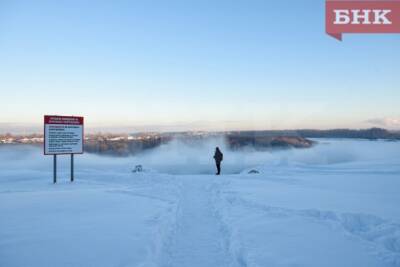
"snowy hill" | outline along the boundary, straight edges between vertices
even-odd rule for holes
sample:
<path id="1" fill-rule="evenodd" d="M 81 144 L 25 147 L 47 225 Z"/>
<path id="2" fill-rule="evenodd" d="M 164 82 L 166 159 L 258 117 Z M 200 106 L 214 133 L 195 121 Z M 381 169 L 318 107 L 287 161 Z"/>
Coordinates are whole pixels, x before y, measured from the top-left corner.
<path id="1" fill-rule="evenodd" d="M 306 266 L 400 266 L 400 143 L 379 141 L 319 140 L 319 145 L 309 150 L 292 150 L 259 154 L 256 161 L 253 154 L 240 154 L 248 163 L 242 173 L 218 176 L 195 174 L 180 175 L 155 172 L 131 173 L 134 158 L 107 158 L 90 155 L 76 157 L 76 183 L 68 183 L 68 160 L 60 162 L 59 184 L 51 184 L 51 159 L 43 156 L 38 148 L 28 148 L 18 151 L 0 150 L 1 171 L 0 176 L 0 266 L 69 266 Z M 159 151 L 166 160 L 173 157 Z M 248 174 L 249 170 L 257 170 L 258 174 Z"/>

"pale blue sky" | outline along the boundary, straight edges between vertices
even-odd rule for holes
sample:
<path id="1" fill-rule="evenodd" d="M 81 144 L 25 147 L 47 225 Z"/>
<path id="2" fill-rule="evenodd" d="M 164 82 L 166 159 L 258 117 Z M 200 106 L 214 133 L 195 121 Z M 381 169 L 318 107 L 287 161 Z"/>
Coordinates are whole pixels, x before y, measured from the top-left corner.
<path id="1" fill-rule="evenodd" d="M 371 120 L 378 125 L 396 129 L 400 115 L 400 35 L 345 35 L 342 43 L 324 34 L 324 0 L 274 1 L 103 1 L 0 1 L 0 124 L 10 123 L 40 125 L 44 114 L 85 115 L 87 127 L 135 127 L 142 129 L 258 129 L 364 127 L 375 126 L 365 121 Z"/>

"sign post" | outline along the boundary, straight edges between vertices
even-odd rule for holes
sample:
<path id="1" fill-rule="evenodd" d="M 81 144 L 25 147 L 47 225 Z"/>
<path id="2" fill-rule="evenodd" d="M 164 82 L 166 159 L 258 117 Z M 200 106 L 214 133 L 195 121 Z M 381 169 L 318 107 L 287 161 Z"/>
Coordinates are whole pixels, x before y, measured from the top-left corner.
<path id="1" fill-rule="evenodd" d="M 71 182 L 75 181 L 74 180 L 74 154 L 71 154 Z"/>
<path id="2" fill-rule="evenodd" d="M 53 156 L 53 183 L 55 184 L 57 180 L 57 157 L 56 159 L 57 155 L 55 153 Z"/>
<path id="3" fill-rule="evenodd" d="M 44 155 L 53 155 L 53 183 L 57 183 L 57 155 L 64 154 L 71 154 L 71 182 L 74 182 L 74 154 L 83 154 L 83 148 L 84 132 L 83 127 L 84 117 L 64 116 L 60 116 L 44 115 Z"/>

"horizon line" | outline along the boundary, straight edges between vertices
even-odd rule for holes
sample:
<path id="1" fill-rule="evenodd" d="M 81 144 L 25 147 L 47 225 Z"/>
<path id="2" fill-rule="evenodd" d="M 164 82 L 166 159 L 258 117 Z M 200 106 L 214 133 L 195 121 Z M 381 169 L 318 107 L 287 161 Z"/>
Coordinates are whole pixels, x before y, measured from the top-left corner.
<path id="1" fill-rule="evenodd" d="M 384 130 L 390 132 L 400 132 L 400 129 L 390 129 L 382 127 L 376 127 L 354 128 L 348 128 L 342 127 L 344 128 L 329 128 L 325 129 L 317 128 L 307 128 L 285 129 L 256 129 L 252 130 L 248 129 L 242 130 L 237 129 L 233 130 L 190 130 L 168 131 L 157 131 L 153 130 L 132 132 L 127 132 L 129 131 L 123 132 L 124 131 L 119 132 L 115 132 L 99 131 L 95 132 L 89 131 L 88 135 L 104 134 L 104 135 L 108 134 L 112 135 L 141 134 L 149 134 L 153 133 L 164 134 L 168 134 L 191 133 L 200 133 L 198 132 L 220 134 L 232 132 L 285 132 L 308 131 L 325 131 L 344 130 L 357 131 L 377 129 Z M 5 132 L 0 131 L 0 135 L 8 135 L 6 134 L 15 135 L 43 135 L 43 132 L 16 133 L 12 133 L 11 131 Z"/>

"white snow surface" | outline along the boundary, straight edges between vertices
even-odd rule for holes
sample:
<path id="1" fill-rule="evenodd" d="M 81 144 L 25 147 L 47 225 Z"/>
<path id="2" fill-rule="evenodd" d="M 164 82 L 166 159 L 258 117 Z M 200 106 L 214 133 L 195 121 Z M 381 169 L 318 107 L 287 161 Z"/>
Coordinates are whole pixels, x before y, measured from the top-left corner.
<path id="1" fill-rule="evenodd" d="M 0 267 L 7 267 L 136 266 L 217 266 L 367 266 L 400 266 L 400 142 L 320 139 L 318 145 L 310 149 L 263 152 L 248 151 L 241 153 L 224 151 L 223 172 L 224 166 L 233 166 L 231 170 L 224 168 L 227 173 L 235 173 L 239 165 L 243 167 L 242 173 L 218 175 L 204 174 L 205 162 L 204 157 L 210 157 L 209 172 L 213 172 L 212 155 L 201 155 L 192 148 L 169 152 L 166 146 L 141 158 L 112 158 L 86 154 L 75 158 L 75 183 L 69 183 L 69 157 L 59 157 L 58 184 L 52 184 L 52 157 L 43 156 L 40 148 L 27 146 L 0 146 Z M 160 173 L 151 162 L 164 160 L 164 167 L 170 164 L 169 169 L 187 167 L 184 175 Z M 173 165 L 174 155 L 178 154 L 202 163 L 193 167 L 194 172 L 189 175 L 191 166 Z M 132 174 L 131 170 L 139 162 L 153 171 Z M 259 174 L 247 174 L 251 170 L 257 170 Z M 242 164 L 233 164 L 242 157 Z"/>

